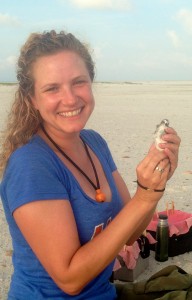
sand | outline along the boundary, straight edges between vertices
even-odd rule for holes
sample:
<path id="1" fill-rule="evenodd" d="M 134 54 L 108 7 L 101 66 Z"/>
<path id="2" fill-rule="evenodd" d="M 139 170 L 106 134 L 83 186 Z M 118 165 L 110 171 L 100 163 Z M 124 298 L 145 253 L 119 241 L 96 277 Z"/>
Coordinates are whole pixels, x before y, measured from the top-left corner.
<path id="1" fill-rule="evenodd" d="M 179 134 L 182 140 L 179 159 L 179 164 L 174 176 L 167 185 L 166 191 L 158 206 L 159 211 L 164 210 L 167 202 L 174 200 L 176 209 L 192 212 L 192 132 L 191 128 L 192 102 L 192 81 L 174 81 L 168 82 L 164 81 L 158 82 L 149 82 L 103 83 L 95 83 L 93 88 L 96 101 L 96 106 L 93 114 L 86 127 L 91 128 L 99 132 L 107 141 L 119 170 L 126 182 L 132 195 L 136 188 L 135 180 L 136 176 L 135 170 L 137 165 L 143 158 L 153 140 L 153 134 L 157 124 L 164 118 L 170 119 L 170 126 L 174 127 Z M 11 257 L 12 251 L 12 247 L 1 203 L 0 204 L 0 226 L 1 230 L 0 239 L 0 299 L 5 300 L 6 297 L 12 271 Z M 154 253 L 150 252 L 149 267 L 136 280 L 141 280 L 147 278 L 166 265 L 176 264 L 188 272 L 192 271 L 192 252 L 171 258 L 165 263 L 159 263 L 154 260 Z M 2 128 L 14 94 L 15 86 L 10 86 L 0 85 L 0 130 Z"/>

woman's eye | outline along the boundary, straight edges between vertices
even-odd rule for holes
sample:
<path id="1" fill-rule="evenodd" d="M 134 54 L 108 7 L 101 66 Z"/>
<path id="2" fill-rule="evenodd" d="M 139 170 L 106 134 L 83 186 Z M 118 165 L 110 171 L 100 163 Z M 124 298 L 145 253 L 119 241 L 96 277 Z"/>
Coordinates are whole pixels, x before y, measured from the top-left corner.
<path id="1" fill-rule="evenodd" d="M 47 89 L 46 88 L 46 92 L 53 92 L 58 90 L 58 88 L 56 87 L 51 87 Z"/>
<path id="2" fill-rule="evenodd" d="M 86 81 L 84 80 L 79 80 L 74 83 L 77 85 L 81 85 L 85 84 Z"/>

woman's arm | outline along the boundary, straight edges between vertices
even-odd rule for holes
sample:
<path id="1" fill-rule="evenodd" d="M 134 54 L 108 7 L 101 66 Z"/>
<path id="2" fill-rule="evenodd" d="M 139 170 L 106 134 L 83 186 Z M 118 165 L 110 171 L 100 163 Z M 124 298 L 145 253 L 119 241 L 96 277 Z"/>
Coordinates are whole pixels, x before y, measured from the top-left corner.
<path id="1" fill-rule="evenodd" d="M 127 187 L 123 179 L 117 170 L 113 174 L 114 179 L 118 190 L 122 200 L 125 206 L 131 199 L 131 197 Z M 139 230 L 137 231 L 133 231 L 131 236 L 131 234 L 130 233 L 128 241 L 126 241 L 127 246 L 128 245 L 132 245 L 135 241 L 140 236 L 142 232 Z M 147 217 L 143 223 L 143 227 L 145 231 L 145 229 L 151 220 L 153 215 L 153 210 L 152 212 L 147 214 Z"/>
<path id="2" fill-rule="evenodd" d="M 90 282 L 94 278 L 113 260 L 122 247 L 133 234 L 133 232 L 142 232 L 145 227 L 143 225 L 149 213 L 152 214 L 158 201 L 145 201 L 141 191 L 129 202 L 114 220 L 110 223 L 106 229 L 85 245 L 81 246 L 78 235 L 73 213 L 69 201 L 63 200 L 56 200 L 38 201 L 24 205 L 14 211 L 14 217 L 25 238 L 44 267 L 59 287 L 67 293 L 73 295 L 80 293 L 84 286 Z"/>
<path id="3" fill-rule="evenodd" d="M 118 171 L 119 170 L 117 170 L 113 172 L 113 177 L 117 188 L 121 198 L 124 205 L 128 203 L 131 199 L 131 196 L 128 189 L 126 184 L 122 177 Z"/>

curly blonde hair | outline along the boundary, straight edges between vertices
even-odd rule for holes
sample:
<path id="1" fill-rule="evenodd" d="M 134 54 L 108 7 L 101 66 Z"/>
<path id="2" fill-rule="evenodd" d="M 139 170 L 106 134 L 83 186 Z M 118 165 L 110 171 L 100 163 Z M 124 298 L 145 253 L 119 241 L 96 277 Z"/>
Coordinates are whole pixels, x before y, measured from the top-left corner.
<path id="1" fill-rule="evenodd" d="M 48 55 L 67 50 L 77 53 L 84 61 L 92 81 L 94 80 L 95 73 L 94 68 L 94 64 L 87 45 L 79 41 L 75 36 L 70 33 L 66 33 L 63 31 L 57 33 L 53 30 L 48 32 L 38 33 L 32 33 L 21 49 L 19 59 L 18 58 L 17 71 L 18 87 L 15 95 L 15 99 L 8 117 L 7 127 L 3 133 L 1 146 L 0 159 L 0 171 L 2 175 L 10 156 L 17 148 L 27 143 L 37 131 L 42 120 L 40 115 L 33 105 L 32 106 L 31 98 L 34 94 L 34 81 L 32 72 L 32 68 L 37 59 L 43 56 Z"/>

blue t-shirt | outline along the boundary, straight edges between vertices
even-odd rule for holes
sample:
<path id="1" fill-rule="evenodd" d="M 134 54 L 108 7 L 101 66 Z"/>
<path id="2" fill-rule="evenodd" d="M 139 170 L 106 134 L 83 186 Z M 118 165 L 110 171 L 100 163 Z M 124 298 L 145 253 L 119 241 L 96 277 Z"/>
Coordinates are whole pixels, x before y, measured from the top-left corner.
<path id="1" fill-rule="evenodd" d="M 56 300 L 67 299 L 90 299 L 99 300 L 116 299 L 116 292 L 114 287 L 109 281 L 113 267 L 113 262 L 83 289 L 83 290 L 78 296 L 71 296 L 63 292 L 54 282 L 35 255 L 16 224 L 12 215 L 15 209 L 24 204 L 34 201 L 52 199 L 66 199 L 70 201 L 74 213 L 81 245 L 85 244 L 108 225 L 111 220 L 115 217 L 122 207 L 122 203 L 113 179 L 112 173 L 116 167 L 106 143 L 100 135 L 94 131 L 90 130 L 84 130 L 80 133 L 82 138 L 97 156 L 100 161 L 103 168 L 112 193 L 112 198 L 111 202 L 98 203 L 87 196 L 71 172 L 48 145 L 44 141 L 40 136 L 36 135 L 25 145 L 15 151 L 11 156 L 1 184 L 1 196 L 12 239 L 13 247 L 13 261 L 14 271 L 12 277 L 8 298 L 10 300 L 33 300 L 52 299 Z"/>

